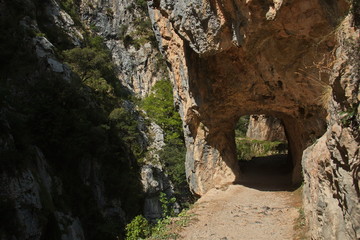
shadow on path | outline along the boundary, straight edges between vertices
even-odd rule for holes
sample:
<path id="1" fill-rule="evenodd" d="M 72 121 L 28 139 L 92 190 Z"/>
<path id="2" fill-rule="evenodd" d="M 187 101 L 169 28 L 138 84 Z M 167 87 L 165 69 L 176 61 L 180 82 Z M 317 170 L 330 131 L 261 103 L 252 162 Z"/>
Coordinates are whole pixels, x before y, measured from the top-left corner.
<path id="1" fill-rule="evenodd" d="M 291 184 L 291 178 L 292 166 L 291 162 L 288 158 L 288 154 L 281 154 L 277 155 L 273 155 L 265 157 L 255 157 L 249 161 L 239 161 L 240 173 L 240 180 L 235 184 L 240 184 L 251 188 L 263 191 L 292 191 L 297 188 Z"/>

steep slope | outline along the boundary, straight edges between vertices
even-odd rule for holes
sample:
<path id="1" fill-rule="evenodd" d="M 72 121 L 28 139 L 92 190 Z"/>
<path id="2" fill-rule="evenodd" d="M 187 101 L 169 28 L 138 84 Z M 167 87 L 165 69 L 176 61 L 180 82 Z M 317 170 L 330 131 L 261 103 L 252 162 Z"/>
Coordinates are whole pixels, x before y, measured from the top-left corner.
<path id="1" fill-rule="evenodd" d="M 148 43 L 135 48 L 135 41 L 126 46 L 107 32 L 107 24 L 113 24 L 113 29 L 119 28 L 118 22 L 104 21 L 101 29 L 91 29 L 92 24 L 91 20 L 87 21 L 90 15 L 96 20 L 104 16 L 101 11 L 80 14 L 80 7 L 87 3 L 79 1 L 27 0 L 25 1 L 2 1 L 0 6 L 1 30 L 1 48 L 0 123 L 1 128 L 0 139 L 0 239 L 111 239 L 122 237 L 125 224 L 131 220 L 133 216 L 142 212 L 144 196 L 139 165 L 136 160 L 143 158 L 149 143 L 149 138 L 145 135 L 146 123 L 131 101 L 134 93 L 144 96 L 150 89 L 151 85 L 163 75 L 163 71 L 155 68 L 161 65 L 156 49 Z M 121 9 L 113 14 L 117 21 L 121 18 L 131 22 L 136 18 L 144 15 L 134 3 L 127 3 L 136 9 L 127 15 L 122 15 Z M 110 7 L 107 3 L 96 5 L 105 11 L 111 7 L 116 7 L 118 3 L 112 2 Z M 125 60 L 120 64 L 116 56 Z M 119 82 L 119 76 L 125 86 Z M 107 50 L 106 45 L 112 49 Z"/>

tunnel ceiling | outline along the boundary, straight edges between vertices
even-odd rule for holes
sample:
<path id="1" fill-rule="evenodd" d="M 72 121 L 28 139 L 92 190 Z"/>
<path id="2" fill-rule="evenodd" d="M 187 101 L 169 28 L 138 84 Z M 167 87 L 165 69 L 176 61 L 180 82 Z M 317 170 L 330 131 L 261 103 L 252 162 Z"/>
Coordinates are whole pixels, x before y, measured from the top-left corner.
<path id="1" fill-rule="evenodd" d="M 283 120 L 289 143 L 289 148 L 294 162 L 293 183 L 301 182 L 301 154 L 307 145 L 323 134 L 326 128 L 326 105 L 327 95 L 331 94 L 328 82 L 328 76 L 337 44 L 334 31 L 346 12 L 348 7 L 345 1 L 309 0 L 311 1 L 293 0 L 286 1 L 278 0 L 271 1 L 257 0 L 235 1 L 205 0 L 189 1 L 152 1 L 150 13 L 159 42 L 171 70 L 176 98 L 185 125 L 188 154 L 186 164 L 188 180 L 193 191 L 200 195 L 217 184 L 234 181 L 238 178 L 234 141 L 234 127 L 240 115 L 259 114 L 267 114 Z"/>

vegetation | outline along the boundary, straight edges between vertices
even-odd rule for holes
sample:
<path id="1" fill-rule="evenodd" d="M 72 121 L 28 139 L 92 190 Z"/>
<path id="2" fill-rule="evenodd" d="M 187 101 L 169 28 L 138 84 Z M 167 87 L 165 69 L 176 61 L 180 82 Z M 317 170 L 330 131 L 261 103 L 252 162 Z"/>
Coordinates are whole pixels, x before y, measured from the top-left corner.
<path id="1" fill-rule="evenodd" d="M 354 105 L 350 107 L 345 111 L 340 112 L 340 118 L 341 124 L 345 127 L 347 127 L 352 126 L 355 130 L 356 128 L 360 129 L 358 124 L 357 117 L 359 117 L 358 112 L 358 105 L 360 104 L 354 104 Z"/>
<path id="2" fill-rule="evenodd" d="M 36 11 L 31 11 L 39 24 L 40 31 L 35 31 L 18 24 L 29 10 L 25 3 L 16 0 L 5 3 L 15 6 L 9 9 L 9 16 L 2 14 L 0 25 L 8 31 L 2 31 L 0 47 L 2 51 L 1 62 L 0 105 L 2 109 L 0 113 L 1 138 L 8 136 L 13 137 L 13 142 L 9 140 L 9 148 L 0 150 L 1 170 L 14 175 L 25 169 L 32 169 L 36 160 L 36 148 L 42 151 L 51 170 L 51 174 L 60 180 L 63 192 L 51 191 L 51 197 L 43 185 L 40 192 L 43 208 L 40 213 L 46 239 L 55 239 L 59 233 L 56 220 L 53 214 L 54 210 L 69 212 L 80 219 L 88 239 L 113 239 L 117 236 L 122 236 L 122 220 L 110 217 L 104 217 L 99 208 L 93 192 L 95 182 L 89 181 L 90 176 L 85 176 L 81 169 L 87 168 L 92 169 L 90 175 L 95 175 L 104 182 L 106 199 L 119 199 L 129 219 L 138 214 L 142 203 L 142 188 L 139 179 L 139 167 L 136 161 L 144 156 L 145 147 L 138 143 L 141 136 L 137 121 L 139 113 L 127 108 L 130 97 L 118 81 L 114 66 L 101 38 L 84 32 L 85 39 L 80 47 L 74 47 L 66 32 L 52 24 L 42 9 L 44 3 L 34 0 Z M 160 96 L 149 95 L 149 100 L 144 100 L 144 106 L 165 130 L 167 148 L 160 155 L 163 163 L 170 166 L 168 173 L 173 176 L 173 182 L 187 190 L 184 169 L 185 149 L 182 135 L 181 120 L 173 105 L 171 86 L 169 81 L 159 83 L 154 89 Z M 57 58 L 67 63 L 74 73 L 70 81 L 66 81 L 61 75 L 44 69 L 44 64 L 39 62 L 31 46 L 31 37 L 45 37 L 54 44 Z M 142 33 L 135 41 L 149 40 L 151 25 L 149 21 L 139 22 L 137 33 Z M 74 0 L 64 0 L 59 3 L 71 16 L 78 17 L 78 2 Z M 173 215 L 171 205 L 175 200 L 161 197 L 165 217 L 159 223 L 158 227 L 166 222 L 167 217 Z M 0 212 L 5 216 L 13 214 L 14 206 L 7 208 L 8 200 L 0 202 Z M 148 101 L 158 102 L 163 111 L 152 109 Z M 10 229 L 18 225 L 15 220 L 4 226 Z M 146 224 L 142 218 L 136 219 L 143 229 Z M 166 120 L 162 122 L 157 114 L 162 113 Z"/>
<path id="3" fill-rule="evenodd" d="M 275 154 L 287 154 L 287 143 L 279 141 L 270 141 L 258 140 L 250 139 L 246 138 L 246 134 L 249 122 L 249 115 L 243 116 L 238 120 L 235 130 L 235 139 L 237 151 L 237 159 L 242 160 L 250 160 L 254 157 L 258 157 L 267 156 Z"/>
<path id="4" fill-rule="evenodd" d="M 81 25 L 81 21 L 79 15 L 80 17 L 79 10 L 80 0 L 60 0 L 59 2 L 62 9 L 66 11 L 71 17 L 74 21 L 76 25 L 80 26 Z"/>
<path id="5" fill-rule="evenodd" d="M 165 167 L 166 172 L 175 186 L 176 195 L 179 200 L 184 203 L 192 200 L 189 192 L 185 174 L 185 157 L 186 151 L 184 143 L 182 127 L 182 122 L 179 114 L 175 109 L 173 102 L 172 86 L 169 80 L 163 80 L 157 82 L 152 89 L 152 93 L 143 100 L 140 106 L 146 111 L 149 118 L 159 125 L 164 130 L 165 138 L 165 142 L 166 146 L 159 152 L 160 160 Z"/>
<path id="6" fill-rule="evenodd" d="M 152 89 L 152 93 L 144 99 L 141 104 L 142 108 L 146 111 L 149 117 L 153 120 L 164 130 L 165 134 L 165 141 L 168 143 L 173 143 L 180 144 L 183 142 L 182 123 L 179 113 L 175 109 L 173 103 L 172 85 L 169 80 L 163 80 L 157 82 Z"/>
<path id="7" fill-rule="evenodd" d="M 144 217 L 140 215 L 135 217 L 126 227 L 126 240 L 151 239 L 155 240 L 164 239 L 177 239 L 178 235 L 176 232 L 179 228 L 186 227 L 191 219 L 191 215 L 189 214 L 187 209 L 185 209 L 180 213 L 176 217 L 169 207 L 175 202 L 175 198 L 167 198 L 166 194 L 161 193 L 160 199 L 162 204 L 163 217 L 153 224 L 149 223 Z"/>
<path id="8" fill-rule="evenodd" d="M 9 16 L 1 15 L 1 26 L 7 31 L 2 31 L 0 47 L 2 51 L 1 60 L 4 64 L 0 68 L 0 119 L 1 139 L 7 140 L 8 148 L 0 150 L 1 172 L 15 175 L 26 169 L 31 169 L 36 175 L 36 148 L 43 152 L 52 175 L 60 180 L 62 192 L 55 191 L 51 192 L 51 198 L 45 188 L 41 186 L 40 196 L 43 207 L 39 212 L 41 223 L 44 227 L 44 239 L 57 239 L 59 231 L 53 231 L 57 225 L 53 210 L 69 212 L 80 219 L 88 239 L 113 239 L 122 233 L 122 218 L 104 217 L 101 213 L 93 192 L 95 186 L 91 175 L 95 175 L 104 182 L 105 198 L 119 200 L 129 219 L 138 214 L 141 208 L 143 196 L 136 159 L 142 157 L 145 146 L 139 144 L 140 132 L 138 128 L 137 117 L 139 113 L 124 108 L 124 102 L 128 101 L 129 96 L 117 79 L 115 70 L 109 53 L 104 46 L 103 39 L 87 33 L 82 48 L 73 48 L 70 41 L 65 44 L 67 38 L 63 38 L 63 31 L 53 26 L 41 9 L 43 3 L 34 1 L 39 11 L 31 11 L 38 21 L 41 33 L 35 33 L 18 23 L 26 14 L 26 4 L 19 1 L 8 1 Z M 59 74 L 46 70 L 44 64 L 38 61 L 31 43 L 31 38 L 36 36 L 46 37 L 54 43 L 58 58 L 63 58 L 74 72 L 71 81 L 67 81 Z M 2 216 L 13 214 L 14 206 L 8 206 L 8 200 L 4 199 L 0 204 L 0 211 Z M 15 219 L 0 227 L 0 232 L 5 231 L 9 234 L 13 229 L 10 225 L 19 226 Z M 85 168 L 92 169 L 88 177 Z M 61 1 L 65 4 L 73 1 Z M 54 190 L 58 187 L 54 181 Z"/>
<path id="9" fill-rule="evenodd" d="M 236 139 L 237 153 L 237 158 L 240 160 L 250 160 L 254 157 L 269 156 L 269 155 L 280 154 L 286 154 L 287 152 L 287 144 L 283 142 L 279 141 L 265 141 L 261 140 L 241 139 Z"/>
<path id="10" fill-rule="evenodd" d="M 138 215 L 127 225 L 125 229 L 126 231 L 126 239 L 129 240 L 135 240 L 144 239 L 150 236 L 151 234 L 151 226 L 147 219 L 142 216 L 143 215 Z"/>
<path id="11" fill-rule="evenodd" d="M 238 121 L 235 128 L 235 136 L 238 137 L 246 137 L 246 134 L 248 127 L 250 115 L 244 115 L 246 116 L 241 116 Z"/>

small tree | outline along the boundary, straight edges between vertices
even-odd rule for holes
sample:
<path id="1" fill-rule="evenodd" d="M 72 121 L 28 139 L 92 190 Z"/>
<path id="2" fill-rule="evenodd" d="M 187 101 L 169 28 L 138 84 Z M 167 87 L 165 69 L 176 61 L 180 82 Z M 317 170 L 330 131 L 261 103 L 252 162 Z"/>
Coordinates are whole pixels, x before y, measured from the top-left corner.
<path id="1" fill-rule="evenodd" d="M 95 48 L 88 48 L 90 47 L 81 48 L 77 47 L 69 50 L 64 51 L 65 59 L 67 63 L 71 66 L 72 70 L 78 74 L 82 82 L 86 82 L 89 78 L 98 79 L 103 75 L 103 72 L 109 72 L 113 67 L 110 56 L 104 51 L 101 51 Z"/>
<path id="2" fill-rule="evenodd" d="M 156 83 L 152 89 L 152 93 L 147 97 L 143 100 L 142 105 L 143 109 L 147 112 L 148 116 L 154 120 L 165 132 L 165 141 L 168 142 L 179 141 L 182 137 L 182 124 L 181 119 L 179 113 L 175 110 L 173 102 L 172 86 L 169 80 L 161 80 Z"/>

